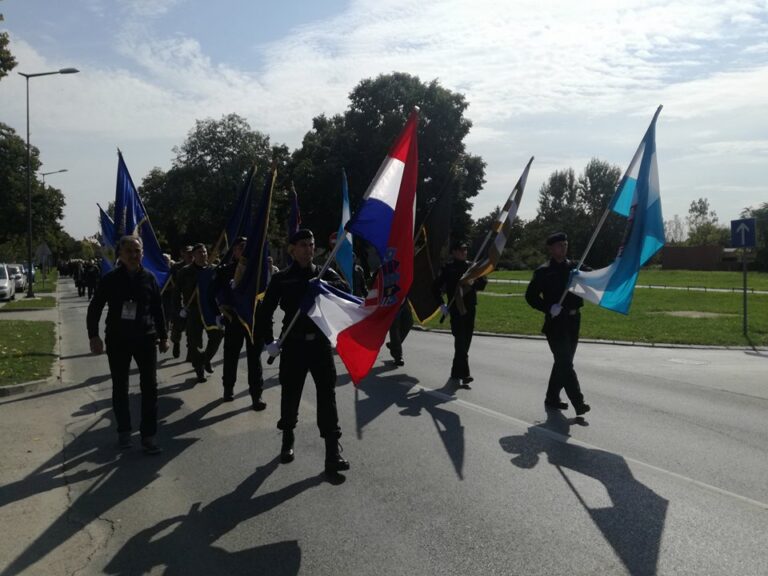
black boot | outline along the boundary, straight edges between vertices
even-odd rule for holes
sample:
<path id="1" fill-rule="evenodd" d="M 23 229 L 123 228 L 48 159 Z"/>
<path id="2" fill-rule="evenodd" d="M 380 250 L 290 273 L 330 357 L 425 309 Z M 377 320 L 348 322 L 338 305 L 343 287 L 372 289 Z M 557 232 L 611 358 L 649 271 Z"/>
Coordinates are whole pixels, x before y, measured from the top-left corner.
<path id="1" fill-rule="evenodd" d="M 350 463 L 341 456 L 341 446 L 336 437 L 331 438 L 325 438 L 326 451 L 325 464 L 325 472 L 329 474 L 334 474 L 340 471 L 350 470 Z"/>
<path id="2" fill-rule="evenodd" d="M 280 458 L 281 463 L 291 463 L 294 459 L 294 441 L 295 439 L 293 430 L 283 430 L 282 443 Z"/>

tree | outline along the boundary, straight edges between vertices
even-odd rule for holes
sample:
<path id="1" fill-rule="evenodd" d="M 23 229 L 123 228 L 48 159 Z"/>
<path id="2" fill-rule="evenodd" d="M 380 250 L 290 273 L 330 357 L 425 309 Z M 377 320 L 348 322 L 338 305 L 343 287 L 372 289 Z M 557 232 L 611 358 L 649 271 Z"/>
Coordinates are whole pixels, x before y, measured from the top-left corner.
<path id="1" fill-rule="evenodd" d="M 686 219 L 689 231 L 687 244 L 691 246 L 702 246 L 706 245 L 727 246 L 730 241 L 730 233 L 729 229 L 718 225 L 718 217 L 715 211 L 710 209 L 709 203 L 706 198 L 700 198 L 692 202 L 689 208 L 689 213 Z"/>
<path id="2" fill-rule="evenodd" d="M 754 218 L 756 222 L 756 254 L 755 265 L 757 270 L 766 272 L 768 269 L 768 202 L 765 202 L 757 208 L 748 208 L 742 211 L 741 218 Z"/>
<path id="3" fill-rule="evenodd" d="M 270 146 L 269 137 L 252 129 L 245 119 L 236 114 L 228 114 L 217 120 L 198 120 L 182 145 L 173 149 L 176 156 L 168 173 L 154 167 L 142 181 L 140 192 L 159 240 L 175 254 L 183 245 L 199 242 L 214 244 L 224 227 L 249 168 L 256 162 L 257 175 L 254 181 L 254 191 L 258 195 L 270 167 L 273 163 L 278 166 L 278 173 L 282 175 L 281 187 L 287 177 L 285 168 L 289 154 L 286 146 Z"/>
<path id="4" fill-rule="evenodd" d="M 7 32 L 0 32 L 0 80 L 4 77 L 18 64 L 8 48 L 9 42 L 9 37 Z M 0 22 L 4 21 L 3 15 L 0 12 Z"/>
<path id="5" fill-rule="evenodd" d="M 589 161 L 582 174 L 577 177 L 572 168 L 552 173 L 539 192 L 539 210 L 535 219 L 526 224 L 526 232 L 522 236 L 524 243 L 522 248 L 526 250 L 529 259 L 535 250 L 544 258 L 543 249 L 546 237 L 553 232 L 562 231 L 568 233 L 571 257 L 577 258 L 581 256 L 613 197 L 621 175 L 621 169 L 594 158 Z M 627 220 L 609 211 L 586 262 L 595 269 L 609 264 L 616 256 Z"/>
<path id="6" fill-rule="evenodd" d="M 0 123 L 0 199 L 0 244 L 4 258 L 16 261 L 25 260 L 27 255 L 26 245 L 28 216 L 27 211 L 27 183 L 26 179 L 27 159 L 26 143 L 7 125 Z M 62 243 L 63 231 L 60 222 L 63 218 L 64 196 L 60 190 L 44 184 L 37 179 L 36 174 L 41 167 L 38 148 L 32 147 L 30 152 L 32 177 L 31 181 L 32 219 L 32 242 L 45 241 L 56 255 Z"/>
<path id="7" fill-rule="evenodd" d="M 436 79 L 426 84 L 416 77 L 401 72 L 361 81 L 350 94 L 350 105 L 345 113 L 331 117 L 321 116 L 314 118 L 312 130 L 305 135 L 301 147 L 292 155 L 291 170 L 299 196 L 303 221 L 315 231 L 321 245 L 338 226 L 341 212 L 341 168 L 347 171 L 353 213 L 392 143 L 402 128 L 413 106 L 420 106 L 419 147 L 419 183 L 417 193 L 417 222 L 422 221 L 427 205 L 444 191 L 453 197 L 452 236 L 467 238 L 471 231 L 470 198 L 476 196 L 484 183 L 485 164 L 480 157 L 468 154 L 463 141 L 471 127 L 471 122 L 463 116 L 468 104 L 463 95 L 452 92 L 440 86 Z"/>
<path id="8" fill-rule="evenodd" d="M 664 222 L 664 228 L 666 244 L 669 245 L 682 245 L 686 239 L 686 225 L 677 213 L 672 220 L 668 220 Z"/>

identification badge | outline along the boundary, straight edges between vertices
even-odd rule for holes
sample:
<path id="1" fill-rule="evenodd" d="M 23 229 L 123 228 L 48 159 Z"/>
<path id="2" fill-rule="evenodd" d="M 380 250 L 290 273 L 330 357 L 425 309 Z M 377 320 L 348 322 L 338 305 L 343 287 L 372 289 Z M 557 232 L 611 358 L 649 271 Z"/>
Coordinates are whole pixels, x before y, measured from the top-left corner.
<path id="1" fill-rule="evenodd" d="M 137 303 L 133 301 L 129 301 L 123 303 L 121 315 L 121 319 L 126 320 L 135 320 L 137 316 Z"/>

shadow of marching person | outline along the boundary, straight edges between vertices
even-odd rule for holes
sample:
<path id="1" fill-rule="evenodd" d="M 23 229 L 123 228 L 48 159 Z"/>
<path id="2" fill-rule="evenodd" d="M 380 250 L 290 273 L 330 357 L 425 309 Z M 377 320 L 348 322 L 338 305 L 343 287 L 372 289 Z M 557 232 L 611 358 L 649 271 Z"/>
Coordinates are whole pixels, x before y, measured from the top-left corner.
<path id="1" fill-rule="evenodd" d="M 161 428 L 164 451 L 162 455 L 147 456 L 136 450 L 120 452 L 111 446 L 114 439 L 114 426 L 108 400 L 99 400 L 82 407 L 79 412 L 103 409 L 105 413 L 78 435 L 58 453 L 22 480 L 0 487 L 0 507 L 57 488 L 67 488 L 70 502 L 68 509 L 22 551 L 0 574 L 4 576 L 21 573 L 60 546 L 93 521 L 101 519 L 114 507 L 144 489 L 160 476 L 160 472 L 167 462 L 201 439 L 187 437 L 191 433 L 249 410 L 244 408 L 206 418 L 207 414 L 222 404 L 218 399 Z M 181 409 L 183 402 L 179 398 L 161 396 L 159 411 L 163 418 Z M 90 482 L 84 487 L 79 484 L 84 481 Z"/>
<path id="2" fill-rule="evenodd" d="M 297 541 L 284 541 L 232 552 L 213 544 L 240 524 L 272 509 L 311 488 L 321 485 L 325 480 L 322 474 L 305 479 L 270 493 L 255 495 L 265 481 L 280 465 L 277 457 L 258 469 L 232 492 L 221 497 L 201 508 L 200 503 L 193 504 L 187 514 L 167 519 L 133 536 L 105 567 L 105 574 L 122 576 L 152 573 L 161 566 L 165 576 L 187 576 L 191 574 L 225 574 L 229 576 L 264 574 L 275 576 L 292 576 L 299 573 L 301 562 L 301 551 Z"/>
<path id="3" fill-rule="evenodd" d="M 419 380 L 410 376 L 399 374 L 387 376 L 378 375 L 389 370 L 387 366 L 373 368 L 369 376 L 356 389 L 355 403 L 356 421 L 358 438 L 362 438 L 362 429 L 390 408 L 396 406 L 401 408 L 399 415 L 413 417 L 420 416 L 422 409 L 431 416 L 439 437 L 450 459 L 458 477 L 463 480 L 463 468 L 465 448 L 464 429 L 458 414 L 441 406 L 455 400 L 456 384 L 449 378 L 442 388 L 435 390 L 425 389 L 420 387 L 413 393 L 413 387 L 418 385 Z M 359 398 L 358 390 L 367 393 L 367 398 Z"/>
<path id="4" fill-rule="evenodd" d="M 589 448 L 568 442 L 570 425 L 579 423 L 576 418 L 569 420 L 558 410 L 548 410 L 546 422 L 529 428 L 524 435 L 504 437 L 499 440 L 502 450 L 515 455 L 510 461 L 519 468 L 530 469 L 538 464 L 540 455 L 546 455 L 550 465 L 554 466 L 578 501 L 584 508 L 629 572 L 634 576 L 656 575 L 661 541 L 669 502 L 638 481 L 633 475 L 625 459 L 619 455 L 594 448 Z M 569 470 L 595 479 L 605 487 L 612 504 L 607 507 L 590 507 L 567 473 Z"/>

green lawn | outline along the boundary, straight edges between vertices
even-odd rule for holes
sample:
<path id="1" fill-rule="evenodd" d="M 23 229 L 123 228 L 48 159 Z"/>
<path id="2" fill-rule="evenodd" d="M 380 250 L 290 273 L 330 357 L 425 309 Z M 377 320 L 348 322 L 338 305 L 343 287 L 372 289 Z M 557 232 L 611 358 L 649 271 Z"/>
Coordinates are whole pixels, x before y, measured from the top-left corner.
<path id="1" fill-rule="evenodd" d="M 56 301 L 55 297 L 49 296 L 36 296 L 35 298 L 29 299 L 23 296 L 19 295 L 15 301 L 9 302 L 2 307 L 2 310 L 21 310 L 43 308 L 52 308 L 56 306 Z"/>
<path id="2" fill-rule="evenodd" d="M 0 386 L 44 379 L 50 376 L 52 364 L 55 358 L 54 354 L 55 328 L 53 322 L 41 321 L 0 320 Z"/>
<path id="3" fill-rule="evenodd" d="M 687 287 L 700 287 L 724 289 L 733 289 L 739 291 L 743 290 L 743 276 L 741 272 L 704 271 L 666 271 L 655 269 L 645 269 L 640 272 L 637 284 L 642 285 Z M 748 272 L 747 279 L 748 289 L 759 290 L 768 290 L 768 273 L 762 272 Z M 529 281 L 532 276 L 532 271 L 496 271 L 489 277 L 493 279 L 508 279 Z"/>
<path id="4" fill-rule="evenodd" d="M 630 313 L 626 316 L 586 303 L 582 315 L 581 335 L 585 338 L 652 343 L 746 346 L 751 343 L 743 336 L 742 294 L 666 290 L 636 289 Z M 525 284 L 489 284 L 485 294 L 480 293 L 476 324 L 476 331 L 519 334 L 540 334 L 544 314 L 529 308 L 524 298 Z M 753 345 L 768 346 L 768 295 L 748 295 L 749 337 Z M 704 317 L 672 316 L 670 312 L 698 313 Z M 428 327 L 449 329 L 448 320 L 443 324 L 433 320 Z M 508 296 L 495 296 L 491 294 L 505 294 Z"/>
<path id="5" fill-rule="evenodd" d="M 52 268 L 46 273 L 44 281 L 42 272 L 37 268 L 35 275 L 36 280 L 33 286 L 33 291 L 36 293 L 48 293 L 55 292 L 58 278 L 58 270 Z"/>

